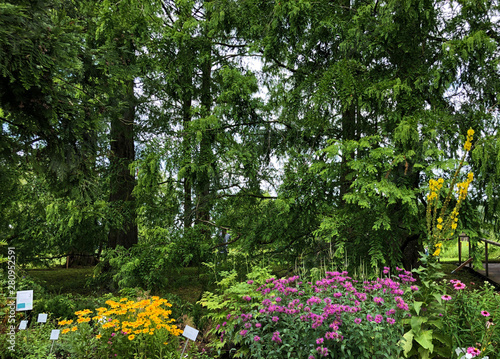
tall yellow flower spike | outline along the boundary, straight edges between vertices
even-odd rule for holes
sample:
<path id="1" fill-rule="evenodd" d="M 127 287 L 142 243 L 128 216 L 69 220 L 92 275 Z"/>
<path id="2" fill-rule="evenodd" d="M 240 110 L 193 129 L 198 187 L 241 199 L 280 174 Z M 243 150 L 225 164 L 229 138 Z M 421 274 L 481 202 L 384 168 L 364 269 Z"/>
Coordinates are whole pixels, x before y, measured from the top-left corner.
<path id="1" fill-rule="evenodd" d="M 426 215 L 428 238 L 429 245 L 433 245 L 437 248 L 433 255 L 438 256 L 441 250 L 442 241 L 452 236 L 458 225 L 458 216 L 460 208 L 468 193 L 470 183 L 472 182 L 474 177 L 473 173 L 468 173 L 467 179 L 463 182 L 456 184 L 460 170 L 463 166 L 467 153 L 471 150 L 474 130 L 469 128 L 464 146 L 465 152 L 460 161 L 459 165 L 452 178 L 452 182 L 438 216 L 439 198 L 439 194 L 443 186 L 444 181 L 442 177 L 437 180 L 429 179 L 429 193 L 427 196 L 427 206 Z M 456 185 L 457 201 L 451 213 L 446 217 L 446 211 L 453 195 L 453 189 Z"/>

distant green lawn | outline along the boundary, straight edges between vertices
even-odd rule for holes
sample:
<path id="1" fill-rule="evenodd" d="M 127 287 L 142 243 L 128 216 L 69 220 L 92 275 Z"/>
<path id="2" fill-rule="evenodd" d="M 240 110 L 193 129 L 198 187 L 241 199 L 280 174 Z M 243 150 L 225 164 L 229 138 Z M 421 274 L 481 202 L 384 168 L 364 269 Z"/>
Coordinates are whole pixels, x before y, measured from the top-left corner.
<path id="1" fill-rule="evenodd" d="M 69 269 L 63 268 L 41 269 L 32 269 L 27 271 L 29 275 L 35 279 L 45 288 L 51 293 L 60 294 L 71 293 L 76 294 L 87 295 L 93 292 L 92 288 L 88 288 L 86 285 L 88 280 L 93 276 L 94 267 L 78 267 Z"/>
<path id="2" fill-rule="evenodd" d="M 458 238 L 450 241 L 444 242 L 443 249 L 440 255 L 441 261 L 451 262 L 453 261 L 458 262 L 459 257 L 458 244 Z M 500 262 L 500 247 L 489 244 L 488 247 L 488 258 L 489 262 Z M 469 259 L 469 246 L 468 242 L 462 242 L 462 261 Z M 478 251 L 484 260 L 485 247 L 483 242 L 478 243 Z"/>
<path id="3" fill-rule="evenodd" d="M 69 293 L 87 296 L 96 293 L 96 289 L 88 285 L 88 282 L 92 277 L 94 273 L 94 267 L 78 267 L 66 269 L 66 268 L 59 267 L 50 269 L 33 269 L 27 270 L 28 274 L 32 277 L 50 293 L 59 294 L 64 294 Z M 204 287 L 197 275 L 197 268 L 183 268 L 180 274 L 172 277 L 171 281 L 171 285 L 167 292 L 176 295 L 187 302 L 195 303 L 201 295 Z"/>

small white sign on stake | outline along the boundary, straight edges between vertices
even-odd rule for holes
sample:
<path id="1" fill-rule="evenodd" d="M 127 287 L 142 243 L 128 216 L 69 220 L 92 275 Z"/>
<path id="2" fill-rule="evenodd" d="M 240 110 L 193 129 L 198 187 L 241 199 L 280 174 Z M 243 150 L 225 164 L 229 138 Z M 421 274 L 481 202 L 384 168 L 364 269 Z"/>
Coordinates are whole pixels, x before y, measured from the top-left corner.
<path id="1" fill-rule="evenodd" d="M 16 294 L 16 310 L 19 311 L 25 311 L 32 310 L 33 308 L 33 290 L 27 290 L 25 291 L 18 291 Z"/>
<path id="2" fill-rule="evenodd" d="M 186 343 L 182 351 L 180 358 L 182 358 L 184 352 L 188 344 L 189 340 L 195 341 L 199 332 L 198 330 L 187 325 L 186 326 L 182 335 L 187 338 Z"/>
<path id="3" fill-rule="evenodd" d="M 37 322 L 40 323 L 46 323 L 47 321 L 47 314 L 43 313 L 39 313 L 41 314 L 38 314 L 38 318 Z"/>
<path id="4" fill-rule="evenodd" d="M 20 322 L 19 329 L 20 330 L 26 330 L 28 322 L 27 320 L 23 320 Z"/>
<path id="5" fill-rule="evenodd" d="M 187 325 L 186 326 L 183 332 L 183 336 L 193 341 L 196 341 L 197 336 L 199 332 L 198 330 Z"/>
<path id="6" fill-rule="evenodd" d="M 60 332 L 60 330 L 56 329 L 55 329 L 51 331 L 50 340 L 52 340 L 52 343 L 49 354 L 51 354 L 55 341 L 58 340 Z"/>
<path id="7" fill-rule="evenodd" d="M 60 330 L 56 329 L 52 330 L 51 333 L 50 340 L 58 340 L 60 332 Z"/>

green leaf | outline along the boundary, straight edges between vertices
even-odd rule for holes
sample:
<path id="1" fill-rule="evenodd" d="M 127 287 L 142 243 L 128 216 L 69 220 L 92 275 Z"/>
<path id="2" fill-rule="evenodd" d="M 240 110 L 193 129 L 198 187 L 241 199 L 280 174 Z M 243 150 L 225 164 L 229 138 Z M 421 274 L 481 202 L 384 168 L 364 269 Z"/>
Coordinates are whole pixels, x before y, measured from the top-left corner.
<path id="1" fill-rule="evenodd" d="M 424 330 L 414 336 L 415 341 L 420 344 L 423 348 L 427 349 L 432 353 L 434 346 L 432 342 L 433 338 L 433 331 L 431 330 Z"/>
<path id="2" fill-rule="evenodd" d="M 424 303 L 425 302 L 421 302 L 415 301 L 413 304 L 414 309 L 417 315 L 419 315 L 421 308 Z"/>
<path id="3" fill-rule="evenodd" d="M 412 330 L 409 331 L 403 335 L 403 337 L 399 342 L 400 345 L 402 346 L 405 357 L 411 350 L 413 345 L 413 341 L 414 335 Z"/>

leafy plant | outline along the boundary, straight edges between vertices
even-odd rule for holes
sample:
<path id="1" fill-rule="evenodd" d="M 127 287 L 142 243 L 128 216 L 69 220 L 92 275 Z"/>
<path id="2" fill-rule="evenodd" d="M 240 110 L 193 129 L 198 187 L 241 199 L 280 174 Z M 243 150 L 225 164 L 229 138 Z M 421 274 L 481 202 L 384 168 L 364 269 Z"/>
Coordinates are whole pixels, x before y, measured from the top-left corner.
<path id="1" fill-rule="evenodd" d="M 487 356 L 497 352 L 500 344 L 500 337 L 493 329 L 495 324 L 493 319 L 499 317 L 499 307 L 500 299 L 487 282 L 482 290 L 466 291 L 466 285 L 458 280 L 452 280 L 448 282 L 441 280 L 442 276 L 440 264 L 432 260 L 428 261 L 423 257 L 424 265 L 414 271 L 420 276 L 422 284 L 419 290 L 413 294 L 413 298 L 410 302 L 411 318 L 404 319 L 403 323 L 407 329 L 404 335 L 404 353 L 406 357 L 433 358 L 451 358 L 468 354 L 467 349 L 479 357 Z"/>
<path id="2" fill-rule="evenodd" d="M 215 327 L 211 332 L 217 335 L 212 345 L 220 351 L 227 344 L 232 345 L 236 357 L 269 358 L 315 358 L 325 356 L 335 357 L 378 358 L 397 358 L 403 352 L 400 340 L 402 335 L 401 318 L 405 317 L 409 308 L 405 299 L 411 291 L 417 288 L 409 285 L 413 280 L 411 273 L 398 268 L 397 276 L 361 282 L 347 276 L 347 272 L 327 272 L 325 277 L 314 282 L 304 282 L 297 276 L 279 279 L 269 278 L 264 281 L 252 280 L 224 288 L 225 282 L 219 283 L 223 291 L 220 295 L 206 293 L 200 302 L 209 308 Z M 228 277 L 230 281 L 234 281 L 234 275 Z M 384 273 L 389 274 L 389 268 L 385 268 Z"/>

